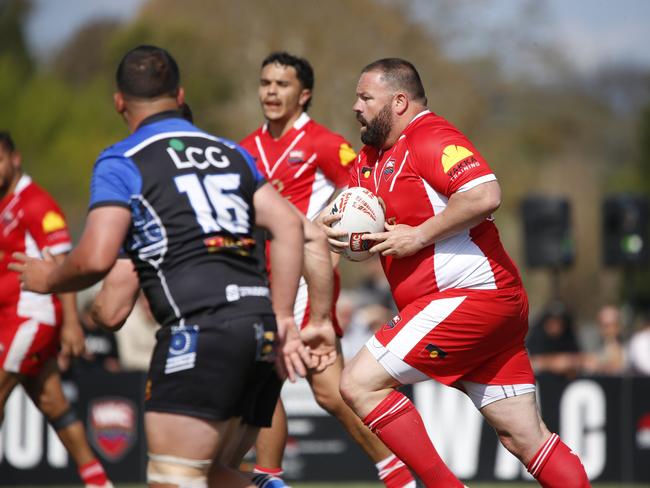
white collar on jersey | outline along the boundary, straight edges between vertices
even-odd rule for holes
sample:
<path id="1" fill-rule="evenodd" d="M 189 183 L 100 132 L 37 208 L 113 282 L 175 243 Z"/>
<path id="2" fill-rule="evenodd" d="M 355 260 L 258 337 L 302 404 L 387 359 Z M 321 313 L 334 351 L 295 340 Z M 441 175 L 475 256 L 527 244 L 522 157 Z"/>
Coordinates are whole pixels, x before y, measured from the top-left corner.
<path id="1" fill-rule="evenodd" d="M 302 112 L 300 116 L 296 120 L 293 125 L 293 129 L 299 130 L 303 128 L 311 119 L 307 113 L 306 112 Z M 266 122 L 263 127 L 262 130 L 263 133 L 267 131 L 268 129 L 268 122 Z"/>
<path id="2" fill-rule="evenodd" d="M 416 120 L 429 113 L 430 113 L 430 109 L 426 109 L 424 110 L 413 117 L 407 126 L 414 122 Z"/>
<path id="3" fill-rule="evenodd" d="M 20 178 L 18 182 L 14 191 L 14 194 L 18 194 L 28 186 L 32 181 L 31 177 L 27 174 L 23 174 Z"/>

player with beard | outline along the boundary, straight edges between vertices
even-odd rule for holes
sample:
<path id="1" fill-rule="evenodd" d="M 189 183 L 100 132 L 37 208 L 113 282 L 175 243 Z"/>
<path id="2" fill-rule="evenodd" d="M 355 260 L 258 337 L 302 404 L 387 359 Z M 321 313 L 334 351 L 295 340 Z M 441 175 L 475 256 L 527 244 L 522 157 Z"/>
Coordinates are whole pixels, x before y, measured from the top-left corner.
<path id="1" fill-rule="evenodd" d="M 371 63 L 362 70 L 353 108 L 361 125 L 361 140 L 366 144 L 350 174 L 350 186 L 363 186 L 382 198 L 386 207 L 386 231 L 363 236 L 374 243 L 370 251 L 379 254 L 400 314 L 382 327 L 344 369 L 341 388 L 344 399 L 363 420 L 429 487 L 463 487 L 437 454 L 427 434 L 421 418 L 411 401 L 397 390 L 398 386 L 432 379 L 464 391 L 496 431 L 502 444 L 526 466 L 542 486 L 550 488 L 583 488 L 591 486 L 579 458 L 542 422 L 535 399 L 535 380 L 524 342 L 528 326 L 528 302 L 518 271 L 502 246 L 491 214 L 500 206 L 501 191 L 493 171 L 470 141 L 450 123 L 427 109 L 424 89 L 415 67 L 404 59 L 388 58 Z M 340 251 L 348 245 L 338 240 L 346 232 L 328 227 L 339 217 L 323 212 L 320 220 L 333 249 Z"/>
<path id="2" fill-rule="evenodd" d="M 344 138 L 311 119 L 307 113 L 312 97 L 314 74 L 308 61 L 285 52 L 274 52 L 262 61 L 258 94 L 266 123 L 240 142 L 256 158 L 258 170 L 279 189 L 280 193 L 309 219 L 314 219 L 338 191 L 347 185 L 349 165 L 357 155 Z M 322 408 L 339 420 L 353 439 L 375 463 L 379 477 L 388 488 L 413 487 L 414 483 L 411 473 L 362 423 L 341 398 L 338 387 L 343 364 L 339 340 L 337 340 L 338 358 L 335 364 L 322 372 L 310 373 L 307 377 L 317 402 Z M 271 429 L 262 429 L 256 445 L 257 464 L 254 470 L 279 477 L 282 473 L 281 463 L 287 437 L 286 416 L 282 403 L 278 402 Z M 296 324 L 300 326 L 307 324 L 314 298 L 303 281 L 300 286 L 294 310 Z M 338 337 L 342 335 L 335 316 L 335 297 L 331 315 Z M 274 486 L 285 486 L 279 478 Z M 335 268 L 335 278 L 338 283 L 338 273 Z"/>
<path id="3" fill-rule="evenodd" d="M 60 345 L 62 358 L 82 355 L 84 348 L 84 337 L 77 313 L 75 294 L 37 295 L 22 289 L 16 275 L 7 269 L 13 252 L 23 252 L 31 256 L 49 255 L 55 262 L 61 262 L 72 246 L 66 222 L 56 202 L 22 170 L 22 158 L 9 133 L 2 130 L 0 134 L 0 291 L 0 395 L 0 426 L 3 420 L 5 403 L 16 385 L 21 384 L 54 429 L 79 468 L 79 473 L 87 488 L 108 488 L 112 485 L 88 444 L 84 427 L 64 395 L 56 357 Z"/>

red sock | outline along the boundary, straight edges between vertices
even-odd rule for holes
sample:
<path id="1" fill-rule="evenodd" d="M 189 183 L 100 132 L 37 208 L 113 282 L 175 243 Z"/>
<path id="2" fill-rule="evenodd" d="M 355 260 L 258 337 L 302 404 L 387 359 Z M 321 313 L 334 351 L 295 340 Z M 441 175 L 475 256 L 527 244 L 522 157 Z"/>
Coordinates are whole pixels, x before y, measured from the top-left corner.
<path id="1" fill-rule="evenodd" d="M 383 482 L 386 488 L 415 488 L 415 482 L 409 470 L 403 462 L 393 454 L 376 464 L 379 479 Z"/>
<path id="2" fill-rule="evenodd" d="M 392 391 L 363 421 L 384 443 L 387 447 L 418 475 L 428 488 L 463 488 L 462 484 L 442 461 L 432 444 L 427 434 L 425 427 L 419 414 L 409 399 L 397 391 Z"/>
<path id="3" fill-rule="evenodd" d="M 536 478 L 542 487 L 547 488 L 590 488 L 591 486 L 583 466 L 578 456 L 570 450 L 568 446 L 562 442 L 557 434 L 552 434 L 542 446 L 530 462 L 527 468 L 531 475 Z"/>
<path id="4" fill-rule="evenodd" d="M 273 476 L 280 477 L 284 474 L 284 472 L 282 468 L 267 468 L 256 464 L 253 470 L 254 473 L 263 474 L 268 474 Z"/>
<path id="5" fill-rule="evenodd" d="M 97 459 L 96 459 L 80 467 L 78 471 L 81 478 L 85 484 L 100 485 L 104 485 L 108 480 L 105 472 L 102 466 Z"/>

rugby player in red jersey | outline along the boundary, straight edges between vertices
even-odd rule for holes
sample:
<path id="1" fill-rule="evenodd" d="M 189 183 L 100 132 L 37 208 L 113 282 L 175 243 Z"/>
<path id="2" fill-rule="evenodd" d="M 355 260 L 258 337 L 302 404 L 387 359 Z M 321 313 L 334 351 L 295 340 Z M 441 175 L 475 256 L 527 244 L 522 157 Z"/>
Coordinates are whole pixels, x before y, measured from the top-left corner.
<path id="1" fill-rule="evenodd" d="M 88 488 L 111 487 L 103 468 L 89 447 L 83 425 L 63 394 L 56 358 L 59 346 L 63 355 L 80 355 L 84 348 L 83 332 L 78 320 L 75 294 L 39 295 L 21 289 L 17 275 L 7 269 L 13 252 L 21 252 L 31 256 L 40 256 L 46 252 L 59 262 L 72 246 L 66 222 L 56 202 L 21 169 L 21 157 L 9 133 L 2 131 L 0 135 L 0 291 L 0 394 L 0 424 L 2 423 L 4 407 L 10 393 L 20 383 L 55 430 L 79 468 L 79 474 Z"/>
<path id="2" fill-rule="evenodd" d="M 343 397 L 358 415 L 429 487 L 463 487 L 439 457 L 412 402 L 395 388 L 431 378 L 464 391 L 498 434 L 501 443 L 523 463 L 542 486 L 550 488 L 582 488 L 591 486 L 579 458 L 542 422 L 535 398 L 535 380 L 524 342 L 528 326 L 528 302 L 518 271 L 502 246 L 492 215 L 501 202 L 501 189 L 491 169 L 472 143 L 445 119 L 427 110 L 424 88 L 414 65 L 401 59 L 391 58 L 376 61 L 362 69 L 353 109 L 361 125 L 361 139 L 365 145 L 350 174 L 350 185 L 368 188 L 385 201 L 387 231 L 363 236 L 374 244 L 370 251 L 379 254 L 400 313 L 374 335 L 344 370 L 341 386 Z M 337 217 L 322 213 L 320 220 L 334 250 L 346 246 L 336 239 L 346 233 L 328 227 Z"/>
<path id="3" fill-rule="evenodd" d="M 258 94 L 266 122 L 239 143 L 255 157 L 258 169 L 276 188 L 280 193 L 309 219 L 314 219 L 331 200 L 335 193 L 347 185 L 350 164 L 357 154 L 343 137 L 312 120 L 307 113 L 311 101 L 314 82 L 313 70 L 308 61 L 285 52 L 274 52 L 262 61 Z M 362 423 L 343 401 L 338 390 L 343 363 L 338 343 L 339 355 L 336 363 L 324 371 L 309 374 L 308 379 L 316 400 L 321 407 L 337 418 L 355 441 L 376 464 L 379 477 L 388 488 L 413 487 L 415 483 L 408 469 Z M 258 472 L 279 476 L 282 472 L 281 463 L 287 435 L 286 416 L 282 403 L 278 402 L 271 429 L 261 429 L 256 446 Z M 308 322 L 310 309 L 306 283 L 302 279 L 294 311 L 296 325 L 305 326 Z M 334 302 L 331 316 L 338 336 L 343 335 L 336 321 Z M 338 275 L 335 269 L 335 300 L 338 293 Z"/>

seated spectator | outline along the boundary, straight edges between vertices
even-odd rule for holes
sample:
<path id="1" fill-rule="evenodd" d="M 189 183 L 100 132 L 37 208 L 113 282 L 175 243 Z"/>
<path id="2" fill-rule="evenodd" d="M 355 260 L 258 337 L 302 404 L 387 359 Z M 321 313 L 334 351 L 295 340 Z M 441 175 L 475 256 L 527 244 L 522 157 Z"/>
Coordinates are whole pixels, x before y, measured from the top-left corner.
<path id="1" fill-rule="evenodd" d="M 546 307 L 538 321 L 529 331 L 526 342 L 533 368 L 537 374 L 548 373 L 565 376 L 569 378 L 575 377 L 581 368 L 582 357 L 573 328 L 573 320 L 571 315 L 563 304 L 556 302 Z"/>
<path id="2" fill-rule="evenodd" d="M 628 354 L 628 364 L 631 371 L 638 374 L 650 376 L 650 308 L 643 314 L 640 326 L 630 339 L 627 350 Z"/>
<path id="3" fill-rule="evenodd" d="M 597 317 L 600 346 L 598 350 L 585 356 L 583 365 L 585 372 L 596 374 L 602 374 L 615 375 L 620 374 L 624 371 L 625 365 L 625 353 L 622 336 L 623 334 L 623 326 L 621 318 L 621 312 L 618 307 L 611 305 L 605 305 L 599 311 Z"/>

